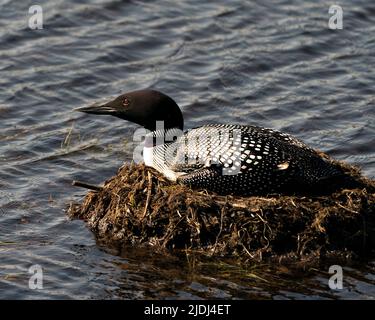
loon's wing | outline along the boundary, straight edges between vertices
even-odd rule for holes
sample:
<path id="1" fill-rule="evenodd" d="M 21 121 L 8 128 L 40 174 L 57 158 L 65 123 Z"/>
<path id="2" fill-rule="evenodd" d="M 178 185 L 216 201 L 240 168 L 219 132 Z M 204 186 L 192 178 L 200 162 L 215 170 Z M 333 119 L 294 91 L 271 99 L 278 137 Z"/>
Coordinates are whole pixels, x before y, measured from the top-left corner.
<path id="1" fill-rule="evenodd" d="M 266 170 L 265 166 L 270 170 L 279 170 L 279 165 L 289 161 L 291 157 L 288 148 L 285 148 L 286 141 L 281 141 L 268 133 L 266 134 L 257 128 L 248 126 L 230 125 L 207 125 L 190 130 L 181 137 L 171 147 L 175 148 L 176 154 L 174 161 L 173 167 L 179 171 L 199 169 L 205 167 L 209 167 L 213 165 L 220 167 L 228 174 L 233 175 L 237 170 L 237 173 L 258 169 L 258 171 Z M 300 149 L 296 145 L 292 145 L 288 142 L 289 149 Z"/>
<path id="2" fill-rule="evenodd" d="M 314 149 L 310 147 L 302 141 L 291 135 L 283 132 L 278 131 L 273 129 L 250 125 L 243 125 L 213 124 L 209 124 L 204 127 L 210 127 L 221 128 L 231 130 L 235 130 L 235 129 L 252 134 L 256 133 L 263 136 L 272 137 L 280 141 L 281 142 L 285 142 L 292 145 L 299 147 L 314 153 L 318 153 Z"/>
<path id="3" fill-rule="evenodd" d="M 320 157 L 314 150 L 290 136 L 269 129 L 247 126 L 225 125 L 207 125 L 189 131 L 178 141 L 179 145 L 174 165 L 179 165 L 182 170 L 185 163 L 186 172 L 183 169 L 177 181 L 195 187 L 206 188 L 221 193 L 253 194 L 266 192 L 271 193 L 281 191 L 307 189 L 314 185 L 320 180 L 337 174 L 337 170 L 331 165 Z M 195 165 L 198 170 L 193 170 Z"/>

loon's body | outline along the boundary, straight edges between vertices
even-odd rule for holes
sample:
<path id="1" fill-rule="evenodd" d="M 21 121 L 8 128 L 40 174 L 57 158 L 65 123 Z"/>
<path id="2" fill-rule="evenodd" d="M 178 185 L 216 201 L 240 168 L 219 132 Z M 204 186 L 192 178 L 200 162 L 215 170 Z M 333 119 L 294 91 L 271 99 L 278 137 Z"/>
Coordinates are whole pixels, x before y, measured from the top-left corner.
<path id="1" fill-rule="evenodd" d="M 317 152 L 299 140 L 287 134 L 270 129 L 254 126 L 223 124 L 211 124 L 198 127 L 183 133 L 183 121 L 182 114 L 177 104 L 169 97 L 157 91 L 151 90 L 141 90 L 125 94 L 102 106 L 80 108 L 80 111 L 98 114 L 110 114 L 139 124 L 150 130 L 146 136 L 143 154 L 145 164 L 156 169 L 169 179 L 193 187 L 207 189 L 222 194 L 249 195 L 306 191 L 321 186 L 332 177 L 340 176 L 341 172 L 336 168 L 319 156 Z M 157 121 L 163 121 L 163 129 L 158 128 Z"/>

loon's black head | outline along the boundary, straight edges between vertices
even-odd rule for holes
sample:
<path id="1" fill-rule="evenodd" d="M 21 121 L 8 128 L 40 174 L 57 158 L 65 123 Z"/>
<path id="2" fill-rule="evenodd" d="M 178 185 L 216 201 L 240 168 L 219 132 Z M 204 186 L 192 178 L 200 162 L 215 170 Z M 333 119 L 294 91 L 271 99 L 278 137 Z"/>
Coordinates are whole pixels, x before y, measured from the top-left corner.
<path id="1" fill-rule="evenodd" d="M 123 94 L 111 101 L 102 105 L 85 107 L 77 109 L 77 111 L 94 114 L 111 115 L 139 124 L 149 130 L 154 131 L 156 127 L 156 121 L 164 121 L 164 129 L 178 128 L 183 130 L 183 117 L 180 109 L 174 100 L 168 96 L 158 91 L 147 89 L 145 90 L 139 90 Z"/>

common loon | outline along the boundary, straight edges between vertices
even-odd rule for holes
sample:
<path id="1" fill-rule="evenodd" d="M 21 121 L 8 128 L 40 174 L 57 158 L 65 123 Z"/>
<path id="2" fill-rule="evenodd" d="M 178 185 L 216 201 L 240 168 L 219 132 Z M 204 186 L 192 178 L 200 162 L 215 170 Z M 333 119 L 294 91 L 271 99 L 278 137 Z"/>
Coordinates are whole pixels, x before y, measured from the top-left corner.
<path id="1" fill-rule="evenodd" d="M 170 180 L 197 188 L 203 188 L 221 194 L 246 195 L 299 192 L 307 191 L 324 186 L 331 178 L 343 175 L 340 170 L 325 160 L 314 150 L 301 141 L 288 134 L 262 127 L 247 125 L 221 124 L 208 124 L 182 133 L 184 122 L 181 110 L 173 99 L 159 91 L 147 89 L 126 93 L 103 105 L 84 107 L 77 110 L 85 113 L 111 115 L 140 125 L 149 130 L 145 137 L 143 152 L 143 158 L 146 165 L 154 168 Z M 163 122 L 164 128 L 158 128 L 159 121 Z"/>

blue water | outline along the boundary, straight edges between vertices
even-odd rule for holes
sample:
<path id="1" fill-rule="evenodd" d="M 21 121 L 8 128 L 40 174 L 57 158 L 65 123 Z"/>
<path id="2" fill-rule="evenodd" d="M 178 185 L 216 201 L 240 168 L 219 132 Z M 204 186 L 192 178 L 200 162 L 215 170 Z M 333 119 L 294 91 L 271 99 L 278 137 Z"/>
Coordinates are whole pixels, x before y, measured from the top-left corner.
<path id="1" fill-rule="evenodd" d="M 112 176 L 123 162 L 132 160 L 134 124 L 105 117 L 96 117 L 74 112 L 74 108 L 105 100 L 124 92 L 149 87 L 165 92 L 175 99 L 183 111 L 187 128 L 210 122 L 253 124 L 277 129 L 290 133 L 336 158 L 360 166 L 366 176 L 374 178 L 375 172 L 375 99 L 375 3 L 371 1 L 340 1 L 343 11 L 343 30 L 329 30 L 328 25 L 330 3 L 326 1 L 217 1 L 210 3 L 199 1 L 117 1 L 111 0 L 81 1 L 37 1 L 43 7 L 44 29 L 32 30 L 28 27 L 29 9 L 33 1 L 0 0 L 0 294 L 0 298 L 31 299 L 83 298 L 223 298 L 280 299 L 375 298 L 375 261 L 354 266 L 344 265 L 344 290 L 329 290 L 327 267 L 304 273 L 294 274 L 274 266 L 265 266 L 257 270 L 259 277 L 247 276 L 235 270 L 221 269 L 199 261 L 193 265 L 185 259 L 144 249 L 109 250 L 96 244 L 94 237 L 82 222 L 68 220 L 65 210 L 71 201 L 80 201 L 86 192 L 70 185 L 73 178 L 99 184 Z M 43 267 L 43 290 L 29 290 L 29 267 L 37 264 Z"/>

